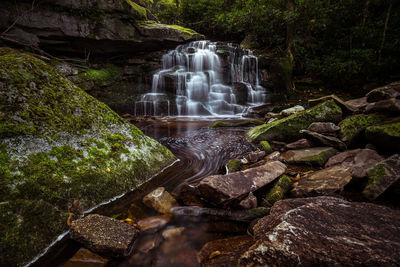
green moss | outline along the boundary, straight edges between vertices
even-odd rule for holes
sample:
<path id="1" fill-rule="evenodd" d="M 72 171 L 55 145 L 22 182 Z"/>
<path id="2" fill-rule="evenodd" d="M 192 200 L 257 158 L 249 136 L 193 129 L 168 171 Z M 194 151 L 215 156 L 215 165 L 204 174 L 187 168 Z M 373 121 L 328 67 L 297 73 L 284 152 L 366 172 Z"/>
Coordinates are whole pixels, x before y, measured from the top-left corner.
<path id="1" fill-rule="evenodd" d="M 246 127 L 251 126 L 264 124 L 264 122 L 260 120 L 244 120 L 246 121 L 241 121 L 236 123 L 220 122 L 216 122 L 211 125 L 210 128 L 228 127 Z"/>
<path id="2" fill-rule="evenodd" d="M 339 135 L 341 139 L 349 145 L 354 144 L 361 139 L 365 129 L 369 126 L 374 125 L 380 123 L 388 117 L 382 114 L 356 114 L 358 115 L 353 115 L 346 118 L 339 123 L 340 131 Z"/>
<path id="3" fill-rule="evenodd" d="M 258 126 L 251 129 L 247 132 L 247 138 L 251 141 L 269 141 L 273 140 L 284 141 L 290 141 L 298 139 L 301 137 L 299 131 L 303 129 L 307 129 L 312 122 L 337 122 L 341 120 L 342 114 L 341 108 L 332 100 L 329 100 L 303 112 L 297 113 L 282 119 Z"/>
<path id="4" fill-rule="evenodd" d="M 125 1 L 134 12 L 135 18 L 140 19 L 147 19 L 147 12 L 146 8 L 143 7 L 137 4 L 131 0 L 125 0 Z"/>
<path id="5" fill-rule="evenodd" d="M 333 148 L 332 148 L 321 151 L 320 153 L 310 156 L 302 158 L 298 163 L 304 163 L 314 165 L 323 166 L 328 159 L 337 153 L 337 150 Z"/>
<path id="6" fill-rule="evenodd" d="M 262 205 L 268 207 L 274 206 L 272 205 L 279 200 L 283 199 L 284 196 L 291 186 L 292 182 L 290 178 L 285 175 L 284 175 L 279 178 L 279 179 L 277 183 L 271 189 L 267 194 L 263 200 L 263 201 Z"/>
<path id="7" fill-rule="evenodd" d="M 148 29 L 159 30 L 164 31 L 170 35 L 174 33 L 178 35 L 187 39 L 205 39 L 204 35 L 200 34 L 193 30 L 188 28 L 183 27 L 178 25 L 174 25 L 160 24 L 154 21 L 146 20 L 148 21 L 141 21 L 137 22 L 140 27 L 144 29 Z"/>
<path id="8" fill-rule="evenodd" d="M 238 171 L 242 170 L 241 169 L 241 160 L 239 159 L 233 159 L 235 160 L 230 160 L 227 165 L 228 171 L 230 173 Z"/>
<path id="9" fill-rule="evenodd" d="M 367 185 L 363 191 L 363 195 L 369 198 L 373 199 L 373 194 L 375 185 L 379 183 L 384 176 L 386 172 L 386 170 L 384 164 L 376 164 L 376 165 L 369 169 L 367 173 L 368 178 L 368 182 Z"/>
<path id="10" fill-rule="evenodd" d="M 111 81 L 119 80 L 122 76 L 123 73 L 121 68 L 111 64 L 109 65 L 108 65 L 104 68 L 96 70 L 97 69 L 90 69 L 86 71 L 79 74 L 80 77 L 84 79 L 90 80 L 96 83 L 113 82 Z"/>
<path id="11" fill-rule="evenodd" d="M 268 153 L 272 153 L 272 149 L 268 141 L 261 141 L 260 144 L 261 149 L 267 153 L 268 155 Z"/>
<path id="12" fill-rule="evenodd" d="M 366 128 L 366 134 L 367 140 L 377 148 L 386 152 L 391 152 L 400 153 L 400 122 L 395 122 L 393 123 L 389 123 L 381 125 L 373 126 Z M 400 118 L 394 119 L 396 120 Z"/>

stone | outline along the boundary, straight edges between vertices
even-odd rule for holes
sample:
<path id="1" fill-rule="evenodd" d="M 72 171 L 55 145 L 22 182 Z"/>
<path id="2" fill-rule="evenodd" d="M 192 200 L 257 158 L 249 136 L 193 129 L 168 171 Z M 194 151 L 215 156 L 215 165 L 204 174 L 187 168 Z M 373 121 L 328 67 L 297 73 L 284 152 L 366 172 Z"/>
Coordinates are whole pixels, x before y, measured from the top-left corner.
<path id="1" fill-rule="evenodd" d="M 166 191 L 164 187 L 159 187 L 145 196 L 142 201 L 146 206 L 155 210 L 159 212 L 160 213 L 170 213 L 171 208 L 175 206 L 178 206 L 178 204 L 174 198 Z"/>
<path id="2" fill-rule="evenodd" d="M 209 242 L 204 245 L 198 254 L 198 258 L 200 262 L 201 266 L 213 266 L 217 267 L 224 266 L 239 266 L 238 262 L 240 255 L 248 249 L 252 245 L 254 241 L 252 237 L 243 235 L 245 236 L 236 236 L 223 239 L 220 239 Z"/>
<path id="3" fill-rule="evenodd" d="M 367 169 L 373 166 L 384 159 L 375 151 L 370 149 L 356 149 L 354 150 L 349 150 L 338 154 L 332 157 L 326 162 L 325 167 L 326 168 L 336 165 L 341 165 L 349 170 L 353 178 L 359 179 L 363 178 L 367 176 Z"/>
<path id="4" fill-rule="evenodd" d="M 358 112 L 363 112 L 365 108 L 368 104 L 367 99 L 367 97 L 360 97 L 362 98 L 353 99 L 345 102 L 346 105 L 351 107 Z"/>
<path id="5" fill-rule="evenodd" d="M 256 208 L 257 206 L 257 199 L 251 191 L 248 196 L 244 199 L 240 201 L 239 205 L 241 208 L 248 209 Z"/>
<path id="6" fill-rule="evenodd" d="M 382 100 L 377 102 L 371 103 L 366 106 L 365 111 L 367 113 L 379 112 L 395 114 L 397 115 L 400 114 L 400 99 L 391 98 L 391 99 Z"/>
<path id="7" fill-rule="evenodd" d="M 336 148 L 340 150 L 346 150 L 347 148 L 346 144 L 337 138 L 336 137 L 328 136 L 307 130 L 301 130 L 300 132 L 303 136 L 320 145 L 328 146 Z"/>
<path id="8" fill-rule="evenodd" d="M 292 185 L 292 181 L 288 176 L 284 175 L 282 175 L 279 179 L 277 183 L 273 186 L 264 198 L 262 204 L 262 206 L 270 207 L 274 206 L 272 205 L 279 200 L 283 199 L 283 198 L 286 193 L 290 188 Z"/>
<path id="9" fill-rule="evenodd" d="M 357 112 L 357 108 L 354 107 L 354 106 L 346 104 L 347 103 L 337 96 L 333 94 L 333 95 L 326 96 L 316 99 L 309 99 L 308 101 L 309 107 L 313 107 L 316 105 L 329 100 L 333 100 L 343 111 L 343 112 L 347 114 L 351 114 Z"/>
<path id="10" fill-rule="evenodd" d="M 293 114 L 295 114 L 301 112 L 305 110 L 303 106 L 297 105 L 296 106 L 286 109 L 283 110 L 279 113 L 284 116 L 289 116 Z"/>
<path id="11" fill-rule="evenodd" d="M 306 175 L 299 180 L 297 185 L 291 190 L 291 195 L 295 197 L 306 197 L 313 196 L 330 195 L 334 195 L 341 192 L 345 186 L 351 181 L 352 177 L 350 171 L 346 168 L 340 165 L 336 165 L 331 167 L 314 172 Z"/>
<path id="12" fill-rule="evenodd" d="M 374 89 L 366 95 L 368 103 L 377 102 L 382 100 L 386 100 L 391 98 L 395 98 L 399 99 L 400 97 L 400 82 L 395 82 L 385 86 Z"/>
<path id="13" fill-rule="evenodd" d="M 277 160 L 281 154 L 280 152 L 276 151 L 274 152 L 273 152 L 265 157 L 265 159 L 270 161 Z"/>
<path id="14" fill-rule="evenodd" d="M 72 222 L 70 229 L 71 238 L 83 244 L 84 246 L 97 253 L 108 255 L 115 257 L 120 257 L 127 256 L 131 251 L 132 246 L 139 232 L 137 228 L 108 217 L 96 214 L 91 214 L 82 219 L 79 219 Z"/>
<path id="15" fill-rule="evenodd" d="M 171 219 L 172 218 L 170 214 L 164 214 L 166 215 L 155 216 L 144 218 L 137 221 L 137 224 L 140 229 L 140 230 L 145 231 L 152 229 L 158 229 L 164 227 Z"/>
<path id="16" fill-rule="evenodd" d="M 240 171 L 241 169 L 241 165 L 242 163 L 240 159 L 232 159 L 234 160 L 230 160 L 227 164 L 226 166 L 227 170 L 227 173 L 231 173 L 233 172 Z"/>
<path id="17" fill-rule="evenodd" d="M 237 100 L 237 104 L 243 105 L 247 104 L 248 97 L 249 93 L 248 91 L 249 89 L 245 83 L 241 82 L 237 82 L 233 83 L 233 92 L 235 95 Z"/>
<path id="18" fill-rule="evenodd" d="M 202 196 L 207 200 L 216 204 L 220 204 L 240 198 L 268 184 L 284 173 L 286 166 L 278 161 L 271 161 L 261 166 L 225 175 L 214 175 L 206 177 L 199 183 L 198 188 Z"/>
<path id="19" fill-rule="evenodd" d="M 385 115 L 376 113 L 377 114 L 359 114 L 347 117 L 339 123 L 340 130 L 339 135 L 340 139 L 348 145 L 352 146 L 365 140 L 364 132 L 367 127 L 378 124 L 388 118 Z"/>
<path id="20" fill-rule="evenodd" d="M 273 152 L 271 146 L 268 141 L 261 141 L 260 144 L 261 149 L 267 154 L 269 154 Z"/>
<path id="21" fill-rule="evenodd" d="M 264 158 L 266 154 L 266 152 L 264 151 L 254 151 L 252 152 L 251 152 L 244 157 L 248 160 L 249 163 L 255 163 Z"/>
<path id="22" fill-rule="evenodd" d="M 85 248 L 80 248 L 74 255 L 73 257 L 69 259 L 66 263 L 61 266 L 64 267 L 77 267 L 84 266 L 97 267 L 101 267 L 106 266 L 106 265 L 109 261 L 109 260 L 98 255 Z"/>
<path id="23" fill-rule="evenodd" d="M 301 136 L 299 131 L 303 129 L 307 129 L 312 122 L 332 122 L 336 123 L 340 121 L 342 117 L 342 110 L 333 100 L 329 100 L 305 111 L 301 112 L 273 122 L 255 127 L 249 130 L 246 135 L 249 140 L 253 142 L 277 140 L 275 141 L 293 141 L 299 139 Z"/>
<path id="24" fill-rule="evenodd" d="M 328 159 L 337 153 L 336 149 L 329 147 L 312 147 L 314 148 L 295 150 L 290 150 L 284 153 L 280 156 L 280 160 L 282 160 L 290 164 L 309 164 L 319 166 L 323 166 Z"/>
<path id="25" fill-rule="evenodd" d="M 339 131 L 341 129 L 336 124 L 329 122 L 313 122 L 308 128 L 308 130 L 322 134 L 327 133 L 334 133 Z"/>
<path id="26" fill-rule="evenodd" d="M 286 149 L 290 150 L 307 149 L 315 146 L 315 144 L 309 140 L 304 138 L 302 139 L 300 139 L 294 142 L 290 143 L 286 145 Z"/>
<path id="27" fill-rule="evenodd" d="M 185 227 L 174 227 L 176 228 L 171 228 L 167 229 L 162 232 L 162 235 L 164 239 L 169 239 L 177 236 L 181 234 L 185 229 Z"/>
<path id="28" fill-rule="evenodd" d="M 378 150 L 382 150 L 386 153 L 400 153 L 400 121 L 396 122 L 390 123 L 367 127 L 365 133 L 368 142 L 375 146 Z M 398 117 L 397 120 L 400 120 Z"/>
<path id="29" fill-rule="evenodd" d="M 290 199 L 277 202 L 271 210 L 271 214 L 259 220 L 253 228 L 256 242 L 241 256 L 238 266 L 295 266 L 300 265 L 309 266 L 397 266 L 400 261 L 400 211 L 369 203 L 350 202 L 332 197 L 314 197 L 316 198 Z"/>
<path id="30" fill-rule="evenodd" d="M 395 154 L 385 160 L 378 163 L 372 167 L 367 171 L 368 179 L 368 183 L 363 191 L 363 195 L 370 200 L 374 200 L 386 191 L 389 187 L 395 183 L 400 180 L 400 154 Z"/>

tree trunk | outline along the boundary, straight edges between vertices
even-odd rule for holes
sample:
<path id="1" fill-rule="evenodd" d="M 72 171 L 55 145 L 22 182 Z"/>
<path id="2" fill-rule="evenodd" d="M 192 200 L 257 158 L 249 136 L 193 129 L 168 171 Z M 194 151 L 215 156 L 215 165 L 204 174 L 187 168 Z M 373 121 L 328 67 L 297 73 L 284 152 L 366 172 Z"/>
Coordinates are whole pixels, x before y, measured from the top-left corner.
<path id="1" fill-rule="evenodd" d="M 291 20 L 287 22 L 286 27 L 286 53 L 289 63 L 291 66 L 290 70 L 292 71 L 294 63 L 294 57 L 293 53 L 294 43 L 294 30 L 295 24 L 293 20 Z M 295 8 L 295 4 L 294 0 L 287 0 L 287 10 L 292 13 L 294 12 Z M 290 77 L 290 82 L 288 79 L 287 84 L 287 86 L 286 86 L 288 90 L 294 89 L 294 85 L 292 81 L 292 73 L 288 73 Z"/>
<path id="2" fill-rule="evenodd" d="M 380 47 L 378 51 L 378 64 L 380 63 L 381 59 L 381 54 L 383 49 L 386 36 L 387 28 L 388 28 L 388 24 L 390 16 L 392 5 L 392 0 L 389 1 L 389 6 L 387 11 L 386 16 L 384 28 L 382 36 L 382 39 Z"/>
<path id="3" fill-rule="evenodd" d="M 363 13 L 362 27 L 363 29 L 364 27 L 365 26 L 368 15 L 369 8 L 370 2 L 370 0 L 366 0 L 366 1 Z"/>

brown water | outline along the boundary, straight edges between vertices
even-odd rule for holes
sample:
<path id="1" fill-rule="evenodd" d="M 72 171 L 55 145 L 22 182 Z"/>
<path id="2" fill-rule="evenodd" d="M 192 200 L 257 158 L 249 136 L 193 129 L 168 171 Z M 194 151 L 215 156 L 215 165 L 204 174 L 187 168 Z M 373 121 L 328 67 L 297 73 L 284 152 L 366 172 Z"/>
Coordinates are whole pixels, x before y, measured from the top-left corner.
<path id="1" fill-rule="evenodd" d="M 97 208 L 94 212 L 109 216 L 119 214 L 120 220 L 131 216 L 133 220 L 159 215 L 154 211 L 144 206 L 141 201 L 142 197 L 161 185 L 176 198 L 181 205 L 203 205 L 194 197 L 193 191 L 197 182 L 209 175 L 220 173 L 225 173 L 225 165 L 230 159 L 239 157 L 255 149 L 244 137 L 245 128 L 233 128 L 212 129 L 208 128 L 215 120 L 183 118 L 169 118 L 136 122 L 135 125 L 148 135 L 154 138 L 167 147 L 175 154 L 179 161 L 136 190 L 116 201 L 107 205 Z M 220 218 L 197 216 L 173 217 L 166 225 L 157 228 L 142 232 L 135 243 L 131 256 L 124 259 L 111 259 L 106 266 L 198 266 L 197 253 L 206 242 L 234 235 L 246 234 L 247 223 L 224 220 Z M 50 253 L 34 264 L 34 266 L 62 266 L 81 246 L 77 243 L 68 239 Z M 164 231 L 172 229 L 177 232 L 171 237 L 167 237 Z M 229 122 L 236 122 L 236 119 Z"/>

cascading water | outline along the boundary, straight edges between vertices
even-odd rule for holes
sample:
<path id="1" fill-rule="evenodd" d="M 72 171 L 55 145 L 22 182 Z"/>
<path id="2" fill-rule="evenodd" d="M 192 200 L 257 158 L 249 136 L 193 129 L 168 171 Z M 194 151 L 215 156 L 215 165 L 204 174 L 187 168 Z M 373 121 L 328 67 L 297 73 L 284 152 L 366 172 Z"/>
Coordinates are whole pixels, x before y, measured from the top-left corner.
<path id="1" fill-rule="evenodd" d="M 249 50 L 244 50 L 231 44 L 223 46 L 228 50 L 217 49 L 218 45 L 209 41 L 196 41 L 185 45 L 181 45 L 164 55 L 162 59 L 163 69 L 153 76 L 152 92 L 142 95 L 140 100 L 135 103 L 135 115 L 170 116 L 170 115 L 187 116 L 210 115 L 216 116 L 225 115 L 239 115 L 250 105 L 261 104 L 265 101 L 265 89 L 259 85 L 258 70 L 258 58 Z M 237 98 L 243 98 L 243 91 L 240 95 L 235 87 L 239 83 L 244 85 L 246 100 Z"/>

